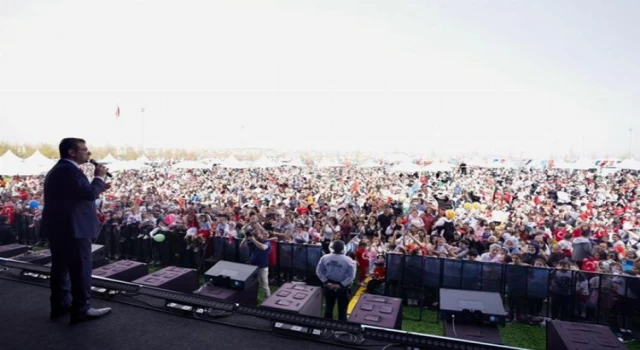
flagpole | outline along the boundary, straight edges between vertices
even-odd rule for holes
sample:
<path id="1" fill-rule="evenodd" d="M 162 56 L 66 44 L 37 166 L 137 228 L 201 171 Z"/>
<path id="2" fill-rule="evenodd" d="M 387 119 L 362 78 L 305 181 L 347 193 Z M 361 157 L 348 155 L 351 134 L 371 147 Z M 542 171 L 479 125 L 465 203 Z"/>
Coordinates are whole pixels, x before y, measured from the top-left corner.
<path id="1" fill-rule="evenodd" d="M 115 120 L 113 124 L 112 122 L 112 127 L 110 131 L 113 133 L 118 127 L 118 120 L 120 116 L 120 108 L 118 103 L 115 114 Z M 120 153 L 120 148 L 116 146 L 115 149 L 115 150 L 119 157 Z M 108 141 L 108 147 L 110 148 L 112 146 L 111 141 Z"/>
<path id="2" fill-rule="evenodd" d="M 140 151 L 142 157 L 145 153 L 144 142 L 144 137 L 145 117 L 145 108 L 141 108 L 141 130 L 140 147 Z"/>

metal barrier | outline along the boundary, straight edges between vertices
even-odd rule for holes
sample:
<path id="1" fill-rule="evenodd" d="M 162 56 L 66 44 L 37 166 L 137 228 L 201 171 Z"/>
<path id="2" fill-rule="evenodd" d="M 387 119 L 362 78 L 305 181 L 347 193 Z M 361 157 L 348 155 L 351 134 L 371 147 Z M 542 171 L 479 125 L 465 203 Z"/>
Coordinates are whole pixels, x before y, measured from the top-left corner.
<path id="1" fill-rule="evenodd" d="M 422 305 L 431 296 L 433 301 L 437 301 L 438 289 L 444 288 L 496 292 L 501 294 L 509 311 L 515 315 L 532 317 L 539 316 L 581 322 L 608 324 L 619 328 L 638 329 L 633 316 L 640 313 L 640 276 L 600 274 L 581 271 L 541 268 L 529 266 L 489 263 L 482 262 L 396 254 L 388 254 L 387 259 L 387 284 L 385 290 L 385 295 L 397 297 L 419 299 Z"/>
<path id="2" fill-rule="evenodd" d="M 518 316 L 534 317 L 538 316 L 593 323 L 612 325 L 619 328 L 640 329 L 636 315 L 640 313 L 640 277 L 624 275 L 610 275 L 579 271 L 566 271 L 528 266 L 501 264 L 410 255 L 388 254 L 386 262 L 387 272 L 385 287 L 385 295 L 417 300 L 423 305 L 425 301 L 437 301 L 439 288 L 500 292 L 509 311 Z M 199 268 L 202 273 L 206 267 L 204 261 L 213 264 L 220 260 L 247 263 L 250 257 L 249 247 L 240 247 L 241 239 L 216 237 L 209 239 L 200 253 L 187 248 L 184 230 L 163 232 L 166 238 L 164 242 L 156 242 L 148 236 L 148 230 L 135 225 L 104 225 L 96 243 L 105 245 L 109 259 L 125 258 L 167 266 Z M 295 279 L 312 285 L 320 284 L 315 272 L 317 264 L 323 254 L 321 245 L 285 243 L 272 241 L 274 258 L 269 260 L 272 283 L 281 284 Z M 19 242 L 25 244 L 34 244 L 45 239 L 39 235 L 39 225 L 30 214 L 16 214 L 13 226 Z"/>
<path id="3" fill-rule="evenodd" d="M 41 242 L 43 240 L 40 236 L 40 220 L 34 220 L 34 216 L 27 213 L 23 214 L 19 214 L 15 213 L 14 216 L 14 221 L 12 227 L 16 236 L 17 241 L 22 244 L 30 245 L 34 245 Z"/>
<path id="4" fill-rule="evenodd" d="M 277 249 L 276 263 L 277 283 L 279 285 L 286 281 L 299 280 L 311 285 L 320 285 L 320 281 L 316 274 L 316 268 L 320 259 L 323 254 L 321 245 L 300 244 L 277 242 Z"/>
<path id="5" fill-rule="evenodd" d="M 291 280 L 299 280 L 312 285 L 319 285 L 320 282 L 315 273 L 317 265 L 323 254 L 321 246 L 317 245 L 299 244 L 276 242 L 272 241 L 272 247 L 275 251 L 275 259 L 271 260 L 270 272 L 277 282 L 278 285 Z M 212 255 L 208 258 L 213 262 L 224 260 L 242 263 L 248 263 L 250 256 L 250 252 L 247 244 L 243 248 L 240 244 L 242 239 L 215 237 L 210 239 L 213 247 Z"/>

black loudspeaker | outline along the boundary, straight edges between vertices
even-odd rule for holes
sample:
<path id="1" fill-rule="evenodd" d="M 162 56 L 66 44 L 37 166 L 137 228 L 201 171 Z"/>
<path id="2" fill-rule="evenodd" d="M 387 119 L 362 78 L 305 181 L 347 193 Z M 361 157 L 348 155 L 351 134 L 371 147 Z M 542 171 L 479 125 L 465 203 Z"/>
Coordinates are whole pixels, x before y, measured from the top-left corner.
<path id="1" fill-rule="evenodd" d="M 204 273 L 204 279 L 210 284 L 214 286 L 238 290 L 253 289 L 257 288 L 258 282 L 258 268 L 253 265 L 243 264 L 222 260 Z"/>
<path id="2" fill-rule="evenodd" d="M 198 275 L 196 271 L 197 270 L 170 266 L 143 277 L 137 279 L 131 282 L 135 284 L 140 284 L 161 289 L 165 289 L 178 292 L 189 294 L 198 288 Z"/>
<path id="3" fill-rule="evenodd" d="M 15 244 L 9 244 L 7 245 L 1 245 L 0 248 L 0 258 L 11 258 L 22 254 L 25 253 L 31 249 L 31 247 L 25 245 Z"/>
<path id="4" fill-rule="evenodd" d="M 628 349 L 615 335 L 608 326 L 560 321 L 555 320 L 546 322 L 546 348 L 557 350 L 611 350 Z"/>
<path id="5" fill-rule="evenodd" d="M 92 258 L 93 262 L 101 260 L 106 259 L 106 253 L 105 246 L 103 245 L 92 244 Z"/>
<path id="6" fill-rule="evenodd" d="M 13 257 L 14 260 L 22 261 L 27 262 L 38 265 L 45 265 L 50 263 L 52 259 L 50 250 L 46 250 L 34 251 L 29 251 L 19 256 Z"/>
<path id="7" fill-rule="evenodd" d="M 122 260 L 111 264 L 94 269 L 91 275 L 96 276 L 129 282 L 148 275 L 148 268 L 146 264 L 140 262 L 124 260 Z"/>
<path id="8" fill-rule="evenodd" d="M 459 290 L 442 288 L 440 291 L 440 316 L 442 320 L 452 321 L 454 315 L 456 324 L 461 322 L 480 325 L 483 324 L 490 324 L 504 326 L 506 322 L 506 314 L 500 293 L 490 292 Z"/>

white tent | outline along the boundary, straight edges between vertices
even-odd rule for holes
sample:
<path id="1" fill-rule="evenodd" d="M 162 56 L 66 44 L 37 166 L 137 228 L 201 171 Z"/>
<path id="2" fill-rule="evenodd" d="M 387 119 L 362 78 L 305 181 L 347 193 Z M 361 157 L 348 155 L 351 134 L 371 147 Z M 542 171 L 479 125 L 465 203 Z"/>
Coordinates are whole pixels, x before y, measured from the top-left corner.
<path id="1" fill-rule="evenodd" d="M 410 162 L 414 159 L 413 158 L 406 154 L 399 153 L 395 153 L 395 154 L 388 155 L 385 159 L 387 162 L 392 163 L 406 163 Z"/>
<path id="2" fill-rule="evenodd" d="M 256 168 L 272 168 L 277 167 L 280 165 L 277 163 L 269 159 L 265 156 L 262 156 L 251 164 L 251 167 Z"/>
<path id="3" fill-rule="evenodd" d="M 0 155 L 0 161 L 5 162 L 21 162 L 24 160 L 23 159 L 14 154 L 11 150 L 7 150 L 1 157 Z"/>
<path id="4" fill-rule="evenodd" d="M 31 156 L 27 157 L 24 161 L 31 164 L 44 165 L 53 165 L 56 161 L 52 159 L 46 157 L 39 152 L 39 150 L 36 150 Z"/>
<path id="5" fill-rule="evenodd" d="M 150 168 L 150 166 L 139 160 L 134 160 L 132 161 L 119 161 L 112 163 L 111 163 L 106 167 L 108 167 L 110 171 L 114 172 L 126 170 L 140 170 Z"/>
<path id="6" fill-rule="evenodd" d="M 219 167 L 224 168 L 237 169 L 241 169 L 248 168 L 247 164 L 244 164 L 246 163 L 240 161 L 232 155 L 233 156 L 230 156 L 219 165 Z"/>
<path id="7" fill-rule="evenodd" d="M 99 163 L 106 163 L 104 164 L 114 163 L 118 161 L 110 152 L 105 158 L 99 161 Z"/>
<path id="8" fill-rule="evenodd" d="M 474 157 L 473 159 L 468 162 L 467 163 L 468 166 L 475 167 L 486 167 L 487 163 L 483 158 L 479 157 Z"/>
<path id="9" fill-rule="evenodd" d="M 304 167 L 307 165 L 298 158 L 295 158 L 289 162 L 283 162 L 283 166 L 290 167 Z"/>
<path id="10" fill-rule="evenodd" d="M 488 161 L 487 168 L 502 169 L 517 168 L 517 166 L 510 161 L 509 160 L 499 159 L 495 159 L 489 162 Z"/>
<path id="11" fill-rule="evenodd" d="M 529 169 L 541 169 L 543 168 L 543 164 L 546 164 L 546 161 L 539 159 L 527 159 L 522 161 L 521 166 L 522 168 Z"/>
<path id="12" fill-rule="evenodd" d="M 582 159 L 578 159 L 575 163 L 571 164 L 570 163 L 571 169 L 582 170 L 596 169 L 597 167 L 594 162 L 588 160 L 584 158 L 580 158 Z"/>
<path id="13" fill-rule="evenodd" d="M 617 166 L 618 169 L 629 170 L 640 170 L 640 161 L 638 161 L 632 158 L 628 159 L 626 159 L 620 162 Z"/>
<path id="14" fill-rule="evenodd" d="M 421 172 L 426 170 L 422 167 L 412 162 L 403 162 L 392 167 L 391 170 L 393 172 L 410 173 Z"/>
<path id="15" fill-rule="evenodd" d="M 223 162 L 219 159 L 215 158 L 203 158 L 205 159 L 201 159 L 198 161 L 212 166 L 217 164 L 221 164 Z"/>
<path id="16" fill-rule="evenodd" d="M 44 173 L 48 171 L 55 165 L 56 161 L 48 158 L 43 155 L 37 150 L 34 153 L 23 161 L 23 168 L 20 175 L 36 175 Z"/>
<path id="17" fill-rule="evenodd" d="M 193 161 L 187 160 L 172 165 L 172 168 L 177 169 L 208 169 L 212 168 L 208 165 L 197 161 Z"/>
<path id="18" fill-rule="evenodd" d="M 151 160 L 144 155 L 141 155 L 136 161 L 140 163 L 147 164 L 152 163 Z"/>
<path id="19" fill-rule="evenodd" d="M 0 174 L 5 175 L 23 175 L 19 173 L 22 172 L 24 168 L 24 164 L 23 160 L 17 156 L 10 150 L 9 150 L 0 157 Z"/>
<path id="20" fill-rule="evenodd" d="M 374 168 L 383 167 L 383 165 L 373 159 L 370 159 L 359 165 L 359 168 Z"/>
<path id="21" fill-rule="evenodd" d="M 567 162 L 563 160 L 557 160 L 553 162 L 553 168 L 556 169 L 568 170 L 573 169 L 573 164 Z"/>
<path id="22" fill-rule="evenodd" d="M 339 162 L 334 160 L 324 159 L 324 160 L 318 163 L 317 166 L 321 168 L 325 168 L 342 167 L 343 165 L 343 164 Z"/>
<path id="23" fill-rule="evenodd" d="M 436 172 L 441 171 L 450 171 L 453 169 L 453 165 L 448 163 L 440 162 L 434 162 L 430 164 L 423 168 L 424 171 Z"/>
<path id="24" fill-rule="evenodd" d="M 47 173 L 53 166 L 53 165 L 49 166 L 45 166 L 32 164 L 24 162 L 23 162 L 15 173 L 15 175 L 26 176 L 30 176 L 43 175 Z"/>

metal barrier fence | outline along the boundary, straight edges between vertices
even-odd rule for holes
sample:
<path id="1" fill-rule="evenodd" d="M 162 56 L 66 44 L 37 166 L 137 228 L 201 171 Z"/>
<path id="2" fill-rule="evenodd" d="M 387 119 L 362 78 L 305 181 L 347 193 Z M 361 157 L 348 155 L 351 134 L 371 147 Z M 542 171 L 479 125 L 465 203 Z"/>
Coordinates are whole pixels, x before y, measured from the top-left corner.
<path id="1" fill-rule="evenodd" d="M 296 244 L 271 241 L 272 249 L 272 256 L 270 260 L 270 272 L 278 285 L 286 281 L 298 280 L 313 285 L 319 285 L 320 282 L 315 273 L 317 265 L 323 254 L 322 247 L 318 245 Z M 241 239 L 233 239 L 218 237 L 210 238 L 213 248 L 212 254 L 209 258 L 212 262 L 222 260 L 244 263 L 248 262 L 250 257 L 250 252 L 247 245 L 241 246 Z"/>
<path id="2" fill-rule="evenodd" d="M 14 214 L 14 221 L 12 227 L 17 238 L 18 242 L 29 245 L 34 245 L 41 242 L 41 237 L 39 236 L 40 226 L 40 220 L 34 220 L 34 216 L 29 214 Z"/>
<path id="3" fill-rule="evenodd" d="M 515 315 L 533 317 L 538 316 L 593 323 L 614 325 L 619 328 L 640 329 L 638 322 L 640 311 L 640 277 L 635 276 L 602 274 L 580 271 L 566 271 L 528 266 L 500 264 L 409 255 L 389 254 L 386 259 L 387 273 L 385 287 L 385 295 L 417 300 L 421 306 L 426 302 L 437 302 L 440 288 L 486 291 L 500 293 L 509 311 Z M 137 225 L 110 226 L 104 225 L 96 243 L 105 245 L 108 257 L 112 259 L 126 258 L 166 266 L 177 266 L 197 268 L 201 271 L 220 260 L 247 263 L 250 257 L 249 247 L 240 247 L 241 240 L 217 237 L 211 238 L 200 252 L 188 249 L 184 238 L 186 231 L 172 231 L 164 232 L 166 239 L 162 244 L 148 237 L 149 228 L 141 228 Z M 314 271 L 323 253 L 320 245 L 297 244 L 272 241 L 272 255 L 270 261 L 270 272 L 273 282 L 278 285 L 288 281 L 297 280 L 313 285 L 321 284 Z M 33 216 L 16 214 L 13 226 L 19 241 L 25 244 L 34 244 L 42 240 L 37 223 L 33 221 Z"/>
<path id="4" fill-rule="evenodd" d="M 241 246 L 241 239 L 233 238 L 213 237 L 209 239 L 204 247 L 198 251 L 187 249 L 187 244 L 184 239 L 186 232 L 183 230 L 162 232 L 166 238 L 164 242 L 159 243 L 148 237 L 149 228 L 141 228 L 137 225 L 111 226 L 105 225 L 96 243 L 105 245 L 107 257 L 114 259 L 131 259 L 149 263 L 151 262 L 164 266 L 176 266 L 196 268 L 203 272 L 210 266 L 221 260 L 242 263 L 248 263 L 250 258 L 250 251 L 248 245 Z M 272 249 L 270 264 L 270 273 L 276 284 L 280 285 L 285 282 L 295 280 L 300 281 L 313 285 L 321 285 L 316 275 L 316 267 L 323 254 L 321 245 L 296 244 L 271 241 Z"/>
<path id="5" fill-rule="evenodd" d="M 225 260 L 234 262 L 245 263 L 249 261 L 250 253 L 248 246 L 240 247 L 241 239 L 215 237 L 208 240 L 206 245 L 197 251 L 189 248 L 184 238 L 186 230 L 174 230 L 161 232 L 167 238 L 162 242 L 157 242 L 149 237 L 150 227 L 145 227 L 138 224 L 122 225 L 116 225 L 104 224 L 95 243 L 105 245 L 106 255 L 111 260 L 128 259 L 164 266 L 176 266 L 197 268 L 201 271 L 219 260 Z M 290 244 L 272 241 L 272 255 L 270 272 L 278 285 L 286 281 L 299 280 L 314 285 L 321 284 L 315 273 L 316 266 L 322 254 L 321 246 L 315 245 Z M 33 216 L 16 214 L 14 218 L 13 228 L 19 243 L 30 245 L 47 242 L 46 237 L 40 237 L 38 221 L 34 226 Z"/>
<path id="6" fill-rule="evenodd" d="M 385 295 L 419 300 L 421 306 L 426 301 L 437 301 L 439 288 L 494 292 L 500 293 L 509 311 L 516 315 L 534 317 L 538 316 L 582 322 L 607 324 L 626 329 L 637 329 L 640 325 L 631 323 L 638 321 L 633 317 L 640 313 L 640 277 L 620 274 L 616 275 L 595 273 L 580 271 L 553 269 L 519 265 L 501 264 L 408 255 L 390 254 L 387 257 L 387 284 L 385 290 Z"/>

